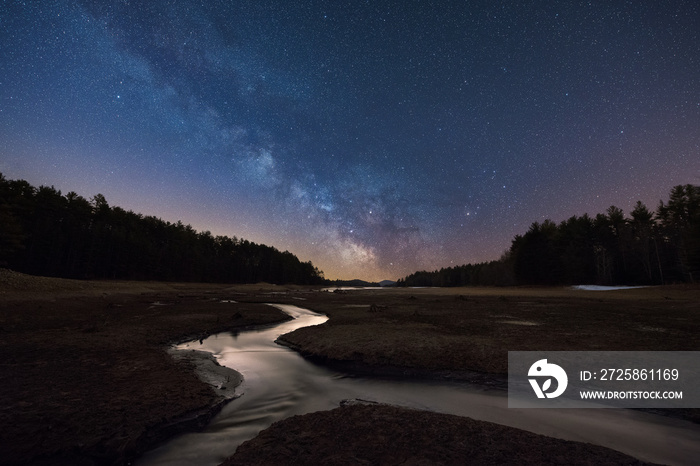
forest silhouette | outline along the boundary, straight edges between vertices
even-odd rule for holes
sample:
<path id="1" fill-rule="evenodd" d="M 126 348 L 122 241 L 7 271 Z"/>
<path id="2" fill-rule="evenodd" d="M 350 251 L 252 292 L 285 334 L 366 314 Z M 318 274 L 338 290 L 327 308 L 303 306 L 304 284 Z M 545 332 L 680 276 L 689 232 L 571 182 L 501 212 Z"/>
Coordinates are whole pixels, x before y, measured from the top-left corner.
<path id="1" fill-rule="evenodd" d="M 0 266 L 29 274 L 69 278 L 148 280 L 233 283 L 318 284 L 329 283 L 311 262 L 302 262 L 292 253 L 234 237 L 214 236 L 209 231 L 199 232 L 179 221 L 174 223 L 110 206 L 101 193 L 88 200 L 73 192 L 64 195 L 53 187 L 35 187 L 23 180 L 7 180 L 0 172 Z M 620 208 L 613 206 L 595 216 L 574 216 L 558 224 L 550 220 L 533 223 L 525 234 L 515 236 L 510 247 L 499 260 L 413 273 L 397 281 L 397 286 L 480 286 L 593 284 L 610 285 L 642 285 L 693 282 L 700 277 L 700 186 L 688 185 L 673 186 L 666 204 L 662 200 L 654 213 L 639 201 L 627 218 Z"/>
<path id="2" fill-rule="evenodd" d="M 617 285 L 644 285 L 693 282 L 700 277 L 700 186 L 688 185 L 673 186 L 667 203 L 661 201 L 655 213 L 651 211 L 639 200 L 627 219 L 622 210 L 614 206 L 592 218 L 588 215 L 574 216 L 558 224 L 550 220 L 533 223 L 525 234 L 515 236 L 510 247 L 499 260 L 446 268 L 430 272 L 424 271 L 416 272 L 398 281 L 397 286 L 436 286 L 441 287 L 479 285 L 493 286 L 522 285 L 561 285 L 584 284 Z"/>
<path id="3" fill-rule="evenodd" d="M 0 172 L 0 266 L 29 274 L 67 278 L 149 280 L 200 282 L 245 283 L 267 282 L 277 284 L 320 284 L 324 282 L 323 275 L 311 262 L 303 262 L 288 251 L 281 252 L 275 248 L 234 237 L 214 236 L 208 231 L 198 232 L 188 225 L 167 222 L 153 216 L 146 216 L 109 205 L 103 194 L 97 194 L 89 201 L 72 191 L 64 195 L 53 187 L 34 187 L 24 180 L 7 180 Z"/>

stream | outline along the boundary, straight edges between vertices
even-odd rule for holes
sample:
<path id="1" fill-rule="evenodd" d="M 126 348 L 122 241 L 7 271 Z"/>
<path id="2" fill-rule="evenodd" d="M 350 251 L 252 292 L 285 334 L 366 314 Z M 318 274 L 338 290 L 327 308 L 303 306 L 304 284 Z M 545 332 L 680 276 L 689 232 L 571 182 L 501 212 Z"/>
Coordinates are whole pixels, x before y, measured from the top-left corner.
<path id="1" fill-rule="evenodd" d="M 506 392 L 457 382 L 385 379 L 374 377 L 356 377 L 336 372 L 309 362 L 295 352 L 273 342 L 281 335 L 302 327 L 323 324 L 327 317 L 296 306 L 273 304 L 294 319 L 274 326 L 244 331 L 239 334 L 225 333 L 210 336 L 201 343 L 194 341 L 179 345 L 177 349 L 193 349 L 212 352 L 222 366 L 230 367 L 244 375 L 244 382 L 235 390 L 243 395 L 225 406 L 204 431 L 184 434 L 145 454 L 136 464 L 143 465 L 217 465 L 235 452 L 238 445 L 254 437 L 274 422 L 295 415 L 336 408 L 341 400 L 356 398 L 469 417 L 510 426 L 553 437 L 605 446 L 649 462 L 680 465 L 697 464 L 700 458 L 700 426 L 689 422 L 626 409 L 508 409 Z"/>

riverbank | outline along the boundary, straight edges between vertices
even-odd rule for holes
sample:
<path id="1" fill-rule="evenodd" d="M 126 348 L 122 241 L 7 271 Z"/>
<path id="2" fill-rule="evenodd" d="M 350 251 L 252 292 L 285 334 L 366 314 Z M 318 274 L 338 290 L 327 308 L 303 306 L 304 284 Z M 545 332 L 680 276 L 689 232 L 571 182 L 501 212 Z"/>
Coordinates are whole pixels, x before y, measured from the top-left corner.
<path id="1" fill-rule="evenodd" d="M 393 369 L 409 376 L 443 377 L 465 380 L 465 374 L 478 374 L 492 381 L 505 374 L 508 350 L 620 349 L 695 350 L 699 347 L 699 287 L 663 287 L 605 292 L 562 289 L 390 289 L 336 293 L 317 292 L 303 287 L 241 286 L 131 282 L 88 282 L 31 277 L 0 270 L 0 378 L 3 382 L 0 421 L 5 427 L 0 442 L 0 457 L 8 464 L 123 464 L 173 434 L 202 427 L 235 392 L 236 373 L 214 367 L 212 358 L 198 353 L 193 361 L 173 357 L 166 351 L 170 344 L 225 331 L 239 331 L 253 325 L 274 323 L 288 318 L 265 302 L 297 304 L 331 316 L 328 323 L 287 334 L 282 339 L 305 355 L 345 365 L 349 370 L 383 374 Z M 406 423 L 394 425 L 393 435 L 402 435 L 417 425 L 404 413 Z M 196 364 L 210 365 L 205 373 L 216 376 L 206 384 L 196 376 Z M 309 427 L 304 435 L 309 442 L 322 433 Z M 370 434 L 382 439 L 384 434 L 375 428 Z M 381 440 L 367 447 L 381 450 Z M 448 446 L 437 436 L 433 445 Z M 694 418 L 696 410 L 688 410 L 686 418 Z"/>
<path id="2" fill-rule="evenodd" d="M 230 369 L 217 367 L 210 355 L 198 355 L 194 360 L 184 351 L 174 359 L 166 349 L 172 344 L 220 332 L 241 330 L 251 326 L 288 320 L 287 316 L 275 309 L 261 304 L 237 303 L 237 299 L 280 291 L 279 287 L 268 285 L 234 287 L 218 285 L 132 282 L 92 282 L 33 277 L 2 270 L 0 274 L 0 368 L 1 392 L 0 419 L 3 429 L 0 439 L 0 457 L 3 464 L 123 464 L 174 434 L 204 427 L 221 407 L 235 395 L 235 387 L 240 381 Z M 198 378 L 197 374 L 219 374 L 219 380 L 208 381 L 225 389 L 216 389 Z"/>
<path id="3" fill-rule="evenodd" d="M 700 285 L 679 285 L 600 291 L 593 291 L 571 287 L 542 288 L 538 287 L 506 288 L 443 288 L 356 290 L 345 293 L 321 293 L 312 295 L 304 306 L 331 317 L 325 325 L 300 329 L 280 337 L 279 342 L 297 351 L 312 361 L 335 369 L 357 374 L 456 380 L 503 389 L 507 387 L 508 351 L 694 351 L 700 348 Z M 700 409 L 676 409 L 672 410 L 649 410 L 655 413 L 700 423 Z"/>
<path id="4" fill-rule="evenodd" d="M 221 366 L 213 355 L 207 352 L 194 350 L 184 350 L 172 348 L 167 352 L 175 361 L 184 365 L 192 367 L 195 373 L 200 380 L 210 386 L 223 401 L 229 401 L 240 396 L 236 393 L 236 389 L 243 381 L 243 376 L 235 370 L 227 367 Z"/>
<path id="5" fill-rule="evenodd" d="M 508 350 L 698 350 L 700 288 L 684 286 L 597 292 L 564 288 L 480 289 L 362 290 L 314 295 L 303 305 L 331 316 L 327 324 L 299 329 L 280 337 L 279 342 L 328 367 L 356 374 L 460 380 L 505 389 Z M 276 423 L 242 445 L 225 464 L 277 464 L 280 460 L 313 464 L 403 464 L 407 460 L 418 463 L 463 464 L 644 464 L 640 460 L 610 449 L 582 443 L 564 441 L 482 421 L 383 405 L 371 405 L 318 412 L 294 417 Z M 658 414 L 699 422 L 697 409 L 654 411 Z"/>
<path id="6" fill-rule="evenodd" d="M 357 366 L 402 368 L 408 371 L 442 371 L 455 374 L 477 372 L 503 375 L 507 373 L 507 351 L 551 351 L 631 350 L 694 351 L 700 348 L 700 286 L 672 286 L 610 291 L 589 291 L 566 288 L 483 288 L 356 290 L 345 294 L 323 293 L 312 295 L 303 306 L 330 316 L 329 321 L 322 326 L 303 328 L 281 337 L 282 342 L 309 357 Z"/>
<path id="7" fill-rule="evenodd" d="M 388 465 L 411 464 L 458 464 L 481 465 L 509 464 L 528 465 L 642 465 L 649 464 L 608 448 L 577 442 L 556 439 L 497 424 L 456 416 L 383 405 L 361 405 L 357 404 L 290 418 L 277 422 L 253 439 L 241 445 L 234 456 L 228 459 L 222 466 L 297 464 L 347 465 L 356 464 L 377 464 Z"/>

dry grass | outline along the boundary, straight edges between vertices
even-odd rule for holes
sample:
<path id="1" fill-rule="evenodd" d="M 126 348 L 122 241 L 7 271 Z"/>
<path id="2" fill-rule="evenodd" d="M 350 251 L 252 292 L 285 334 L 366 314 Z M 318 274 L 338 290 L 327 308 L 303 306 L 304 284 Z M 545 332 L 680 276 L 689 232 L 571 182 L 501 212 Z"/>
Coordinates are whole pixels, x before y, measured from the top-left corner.
<path id="1" fill-rule="evenodd" d="M 391 289 L 372 291 L 352 291 L 344 294 L 322 293 L 311 295 L 303 305 L 330 316 L 329 322 L 319 326 L 303 328 L 281 337 L 286 343 L 314 359 L 353 370 L 380 373 L 445 376 L 490 382 L 489 374 L 504 374 L 507 370 L 507 351 L 512 350 L 697 350 L 700 342 L 700 287 L 662 287 L 656 288 L 598 292 L 557 288 L 521 288 Z M 278 422 L 250 441 L 243 444 L 226 464 L 276 464 L 289 461 L 310 464 L 613 464 L 642 464 L 635 459 L 605 448 L 554 439 L 502 426 L 453 416 L 382 406 L 355 406 L 294 417 Z M 698 421 L 697 410 L 677 410 L 674 415 Z M 472 371 L 482 371 L 487 377 L 475 378 Z"/>
<path id="2" fill-rule="evenodd" d="M 624 454 L 599 446 L 550 438 L 509 427 L 462 417 L 381 405 L 368 406 L 349 406 L 290 418 L 274 424 L 252 440 L 241 445 L 224 466 L 245 465 L 312 464 L 335 465 L 377 464 L 388 465 L 468 464 L 477 465 L 515 464 L 524 465 L 638 465 L 647 464 Z"/>
<path id="3" fill-rule="evenodd" d="M 411 368 L 432 374 L 445 370 L 458 377 L 463 370 L 499 374 L 506 372 L 507 350 L 696 350 L 700 345 L 700 287 L 666 287 L 607 292 L 527 288 L 499 289 L 392 289 L 341 294 L 314 292 L 302 287 L 282 287 L 266 284 L 239 286 L 134 282 L 91 282 L 33 277 L 0 270 L 0 423 L 4 426 L 0 439 L 0 457 L 4 463 L 24 464 L 41 458 L 52 464 L 74 464 L 87 461 L 123 463 L 160 439 L 206 420 L 220 397 L 194 376 L 191 367 L 177 363 L 164 352 L 169 342 L 283 319 L 279 311 L 258 303 L 277 302 L 301 305 L 330 315 L 330 320 L 324 325 L 299 330 L 283 338 L 305 353 L 325 360 L 352 362 L 355 368 Z"/>
<path id="4" fill-rule="evenodd" d="M 300 329 L 281 338 L 307 355 L 330 360 L 431 370 L 476 371 L 505 374 L 507 370 L 507 352 L 533 350 L 694 350 L 700 347 L 700 287 L 687 286 L 610 291 L 586 291 L 561 288 L 508 288 L 405 289 L 316 294 L 306 305 L 331 317 L 325 325 Z"/>
<path id="5" fill-rule="evenodd" d="M 258 304 L 220 303 L 222 299 L 245 297 L 248 289 L 213 285 L 111 282 L 86 282 L 51 279 L 4 272 L 0 276 L 0 377 L 2 381 L 0 401 L 0 462 L 4 464 L 24 464 L 40 460 L 50 464 L 124 463 L 167 436 L 204 425 L 222 399 L 213 389 L 200 381 L 189 364 L 175 361 L 165 351 L 170 342 L 287 319 L 278 310 Z"/>

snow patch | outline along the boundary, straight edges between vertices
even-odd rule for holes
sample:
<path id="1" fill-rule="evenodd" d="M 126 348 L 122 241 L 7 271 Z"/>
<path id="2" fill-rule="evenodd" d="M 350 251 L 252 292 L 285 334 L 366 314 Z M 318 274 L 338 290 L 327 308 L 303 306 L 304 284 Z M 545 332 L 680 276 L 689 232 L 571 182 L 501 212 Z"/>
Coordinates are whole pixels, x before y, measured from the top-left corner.
<path id="1" fill-rule="evenodd" d="M 589 285 L 579 285 L 570 287 L 573 289 L 592 291 L 601 291 L 622 290 L 629 289 L 646 288 L 646 286 L 611 286 Z"/>

